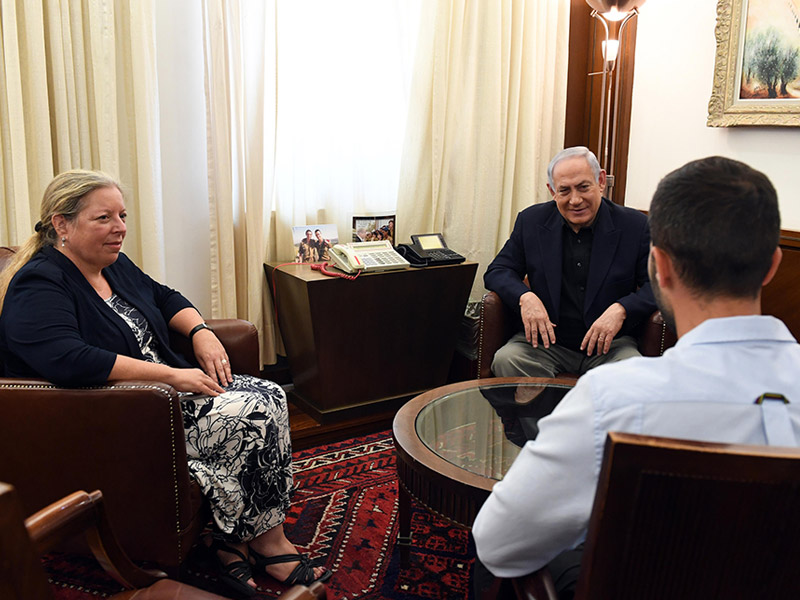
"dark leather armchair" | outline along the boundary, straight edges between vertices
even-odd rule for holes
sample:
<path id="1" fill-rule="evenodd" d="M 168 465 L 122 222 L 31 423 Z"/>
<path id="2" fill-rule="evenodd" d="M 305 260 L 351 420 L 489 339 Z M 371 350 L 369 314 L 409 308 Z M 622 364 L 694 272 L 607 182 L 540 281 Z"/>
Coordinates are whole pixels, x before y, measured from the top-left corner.
<path id="1" fill-rule="evenodd" d="M 478 347 L 474 378 L 489 378 L 494 376 L 491 370 L 491 365 L 495 354 L 515 332 L 515 320 L 496 292 L 489 292 L 483 296 L 480 309 Z M 639 337 L 639 350 L 645 356 L 658 356 L 674 344 L 677 338 L 672 330 L 667 327 L 659 311 L 657 311 L 642 325 Z"/>
<path id="2" fill-rule="evenodd" d="M 24 511 L 28 514 L 78 489 L 103 489 L 108 517 L 123 547 L 134 560 L 153 561 L 170 572 L 176 572 L 209 519 L 209 512 L 198 486 L 191 478 L 188 469 L 181 409 L 177 393 L 171 386 L 157 382 L 121 381 L 104 387 L 76 389 L 59 388 L 44 380 L 0 378 L 0 479 L 16 486 Z M 254 326 L 246 321 L 227 319 L 208 321 L 226 348 L 234 373 L 259 375 L 258 333 Z M 189 341 L 178 336 L 171 343 L 186 356 L 192 356 Z M 0 248 L 0 270 L 14 252 L 14 248 Z"/>
<path id="3" fill-rule="evenodd" d="M 796 509 L 800 496 L 800 448 L 719 444 L 610 432 L 607 439 L 575 596 L 576 600 L 616 598 L 751 598 L 792 599 L 800 597 L 800 582 L 796 570 L 800 557 L 800 514 Z M 518 598 L 544 600 L 557 598 L 547 568 L 513 581 Z"/>
<path id="4" fill-rule="evenodd" d="M 221 596 L 166 578 L 166 574 L 156 570 L 144 570 L 133 564 L 117 541 L 106 514 L 103 495 L 99 490 L 90 494 L 83 491 L 75 492 L 37 512 L 23 522 L 23 510 L 14 486 L 0 482 L 0 597 L 9 600 L 51 600 L 54 596 L 38 558 L 67 539 L 84 534 L 93 553 L 102 567 L 127 590 L 112 596 L 114 600 L 144 599 L 161 600 L 224 600 Z M 280 596 L 285 600 L 324 600 L 326 593 L 324 585 L 318 582 L 310 586 L 294 586 Z"/>

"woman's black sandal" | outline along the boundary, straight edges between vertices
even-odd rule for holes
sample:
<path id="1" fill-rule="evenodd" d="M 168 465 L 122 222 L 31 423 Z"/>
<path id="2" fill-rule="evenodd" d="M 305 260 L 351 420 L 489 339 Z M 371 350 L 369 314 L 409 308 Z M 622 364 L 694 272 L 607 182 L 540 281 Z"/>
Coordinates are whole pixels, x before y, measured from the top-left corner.
<path id="1" fill-rule="evenodd" d="M 255 595 L 256 589 L 248 584 L 248 580 L 252 578 L 251 564 L 246 556 L 237 549 L 227 545 L 220 540 L 214 539 L 209 549 L 214 552 L 219 570 L 219 579 L 241 595 L 249 597 Z M 216 552 L 223 552 L 232 554 L 242 559 L 225 564 Z"/>
<path id="2" fill-rule="evenodd" d="M 314 571 L 314 567 L 321 566 L 304 554 L 287 554 L 267 557 L 250 548 L 250 555 L 255 561 L 254 566 L 259 573 L 263 572 L 269 575 L 266 571 L 266 567 L 271 565 L 290 562 L 300 562 L 285 580 L 281 582 L 290 585 L 300 584 L 303 585 L 309 585 L 317 581 L 324 582 L 328 580 L 332 576 L 332 572 L 326 569 L 322 576 L 316 577 Z"/>

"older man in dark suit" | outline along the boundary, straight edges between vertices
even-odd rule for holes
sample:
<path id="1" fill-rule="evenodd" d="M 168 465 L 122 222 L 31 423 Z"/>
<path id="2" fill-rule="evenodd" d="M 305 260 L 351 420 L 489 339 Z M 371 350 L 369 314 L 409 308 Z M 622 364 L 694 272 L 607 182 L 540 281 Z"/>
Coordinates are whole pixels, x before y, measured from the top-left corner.
<path id="1" fill-rule="evenodd" d="M 548 187 L 554 201 L 534 205 L 520 212 L 509 240 L 488 268 L 484 278 L 485 287 L 498 293 L 506 305 L 519 314 L 522 323 L 521 330 L 495 354 L 492 369 L 496 376 L 528 376 L 553 377 L 564 371 L 579 374 L 601 364 L 639 355 L 633 334 L 636 327 L 656 309 L 647 271 L 650 239 L 646 216 L 636 210 L 616 205 L 602 196 L 607 178 L 593 153 L 585 147 L 573 147 L 559 152 L 548 166 Z M 526 275 L 530 288 L 523 282 Z"/>

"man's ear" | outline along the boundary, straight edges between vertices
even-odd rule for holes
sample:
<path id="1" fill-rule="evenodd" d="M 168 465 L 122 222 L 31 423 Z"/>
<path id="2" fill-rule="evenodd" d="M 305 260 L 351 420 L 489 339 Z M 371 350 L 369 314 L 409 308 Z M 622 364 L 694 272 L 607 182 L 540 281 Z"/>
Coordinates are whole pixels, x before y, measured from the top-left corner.
<path id="1" fill-rule="evenodd" d="M 597 183 L 602 193 L 605 189 L 607 181 L 607 175 L 605 171 L 606 170 L 601 169 L 600 174 L 599 172 Z"/>
<path id="2" fill-rule="evenodd" d="M 762 283 L 762 287 L 767 285 L 773 278 L 776 273 L 782 259 L 782 251 L 780 247 L 776 247 L 772 257 L 770 268 L 765 277 Z"/>
<path id="3" fill-rule="evenodd" d="M 553 198 L 555 198 L 555 192 L 549 183 L 546 184 L 548 190 Z"/>
<path id="4" fill-rule="evenodd" d="M 674 286 L 676 279 L 676 275 L 671 258 L 668 254 L 658 247 L 651 246 L 651 256 L 655 263 L 656 271 L 656 276 L 658 285 L 663 288 L 670 288 Z"/>

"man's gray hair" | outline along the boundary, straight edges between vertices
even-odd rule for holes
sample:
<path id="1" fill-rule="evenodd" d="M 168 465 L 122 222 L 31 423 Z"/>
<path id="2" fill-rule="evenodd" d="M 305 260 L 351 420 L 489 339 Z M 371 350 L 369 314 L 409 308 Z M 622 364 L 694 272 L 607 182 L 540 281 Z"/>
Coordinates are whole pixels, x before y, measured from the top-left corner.
<path id="1" fill-rule="evenodd" d="M 555 190 L 555 186 L 553 178 L 553 170 L 558 163 L 565 159 L 579 156 L 585 158 L 592 170 L 594 176 L 595 182 L 598 182 L 601 170 L 601 167 L 595 154 L 585 146 L 577 146 L 564 149 L 555 155 L 549 164 L 547 171 L 548 182 L 551 188 Z"/>

